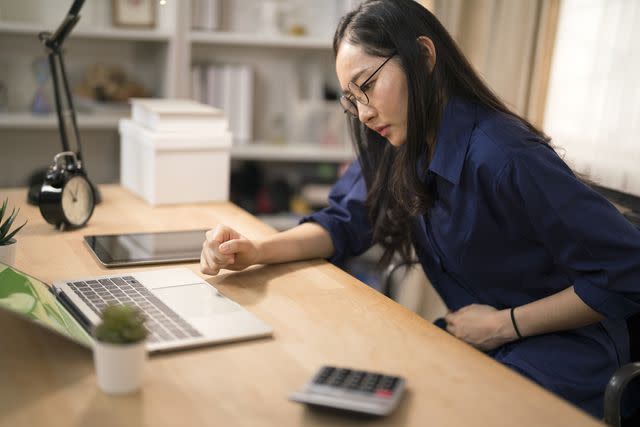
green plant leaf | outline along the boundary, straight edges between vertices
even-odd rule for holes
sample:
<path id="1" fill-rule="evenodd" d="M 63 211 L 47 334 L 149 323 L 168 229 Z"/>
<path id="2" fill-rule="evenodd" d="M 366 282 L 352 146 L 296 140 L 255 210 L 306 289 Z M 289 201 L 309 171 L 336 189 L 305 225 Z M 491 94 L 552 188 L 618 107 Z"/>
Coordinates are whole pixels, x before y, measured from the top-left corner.
<path id="1" fill-rule="evenodd" d="M 25 221 L 22 225 L 17 228 L 12 232 L 2 239 L 4 241 L 10 241 L 27 223 L 27 221 Z"/>
<path id="2" fill-rule="evenodd" d="M 0 241 L 5 239 L 5 237 L 4 237 L 8 232 L 19 211 L 19 209 L 17 213 L 15 208 L 14 208 L 11 215 L 10 216 L 6 221 L 5 223 L 0 226 Z"/>
<path id="3" fill-rule="evenodd" d="M 3 203 L 2 208 L 0 208 L 0 224 L 2 223 L 2 219 L 4 215 L 8 201 L 8 198 L 6 198 Z"/>

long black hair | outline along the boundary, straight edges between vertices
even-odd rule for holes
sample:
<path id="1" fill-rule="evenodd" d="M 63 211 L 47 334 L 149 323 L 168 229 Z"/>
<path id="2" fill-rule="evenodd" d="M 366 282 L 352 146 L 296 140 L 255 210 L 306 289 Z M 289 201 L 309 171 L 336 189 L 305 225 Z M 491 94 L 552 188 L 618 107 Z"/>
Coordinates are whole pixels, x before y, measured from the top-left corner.
<path id="1" fill-rule="evenodd" d="M 408 95 L 406 142 L 398 149 L 355 118 L 348 118 L 353 141 L 368 191 L 365 203 L 373 229 L 373 240 L 383 246 L 384 252 L 381 263 L 386 265 L 397 251 L 405 261 L 411 256 L 411 231 L 414 217 L 425 213 L 433 203 L 432 191 L 420 181 L 420 175 L 426 171 L 419 171 L 417 167 L 419 159 L 424 156 L 426 169 L 431 159 L 446 100 L 455 96 L 507 114 L 519 120 L 545 144 L 549 144 L 549 138 L 525 119 L 510 110 L 493 92 L 478 75 L 450 35 L 434 15 L 414 0 L 365 0 L 359 7 L 343 16 L 338 25 L 334 36 L 333 47 L 336 56 L 343 41 L 360 46 L 366 54 L 382 57 L 395 56 L 407 77 Z M 428 51 L 417 41 L 421 35 L 430 38 L 435 46 L 437 59 L 432 71 L 427 69 Z"/>

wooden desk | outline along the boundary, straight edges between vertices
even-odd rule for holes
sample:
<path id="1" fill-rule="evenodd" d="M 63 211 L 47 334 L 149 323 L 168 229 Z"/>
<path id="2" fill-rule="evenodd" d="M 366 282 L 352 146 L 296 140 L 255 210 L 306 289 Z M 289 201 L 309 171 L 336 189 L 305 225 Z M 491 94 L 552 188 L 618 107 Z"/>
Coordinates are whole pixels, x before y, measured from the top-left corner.
<path id="1" fill-rule="evenodd" d="M 124 397 L 106 396 L 97 388 L 90 351 L 22 321 L 4 312 L 0 313 L 0 426 L 139 426 L 236 426 L 309 426 L 358 425 L 413 426 L 596 426 L 601 423 L 442 331 L 323 260 L 264 267 L 206 278 L 208 282 L 273 326 L 275 333 L 273 338 L 203 348 L 153 356 L 149 362 L 142 392 Z M 151 207 L 118 186 L 103 186 L 103 199 L 86 229 L 62 233 L 45 223 L 37 208 L 25 204 L 26 190 L 0 190 L 0 199 L 9 196 L 11 203 L 21 206 L 20 218 L 30 220 L 19 236 L 16 267 L 50 283 L 58 279 L 126 271 L 101 268 L 81 241 L 84 234 L 165 230 L 211 227 L 222 221 L 251 238 L 274 233 L 272 229 L 232 204 L 226 203 L 163 207 Z M 287 400 L 288 394 L 301 386 L 324 363 L 396 373 L 408 378 L 408 392 L 397 411 L 387 418 L 366 418 L 310 409 Z M 194 263 L 187 266 L 199 274 L 199 266 Z"/>

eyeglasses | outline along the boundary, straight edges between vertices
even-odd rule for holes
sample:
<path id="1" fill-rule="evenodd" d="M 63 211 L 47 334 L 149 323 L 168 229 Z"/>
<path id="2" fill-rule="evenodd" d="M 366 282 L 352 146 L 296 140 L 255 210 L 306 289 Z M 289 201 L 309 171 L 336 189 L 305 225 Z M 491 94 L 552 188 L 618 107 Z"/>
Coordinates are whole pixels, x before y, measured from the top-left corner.
<path id="1" fill-rule="evenodd" d="M 340 102 L 345 112 L 356 118 L 358 117 L 358 109 L 356 101 L 363 105 L 369 105 L 369 98 L 366 92 L 370 87 L 369 82 L 389 60 L 395 56 L 395 54 L 388 57 L 365 81 L 359 85 L 352 81 L 349 82 L 348 87 L 350 93 L 346 95 L 342 95 L 340 98 Z"/>

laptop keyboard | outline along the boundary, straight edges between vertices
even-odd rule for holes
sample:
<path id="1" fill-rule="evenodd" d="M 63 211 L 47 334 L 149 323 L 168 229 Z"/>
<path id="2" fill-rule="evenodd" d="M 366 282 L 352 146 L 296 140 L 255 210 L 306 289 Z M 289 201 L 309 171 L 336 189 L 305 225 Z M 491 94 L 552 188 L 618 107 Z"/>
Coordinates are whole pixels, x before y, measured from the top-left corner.
<path id="1" fill-rule="evenodd" d="M 173 341 L 187 338 L 202 337 L 200 333 L 146 288 L 131 276 L 124 276 L 105 279 L 70 282 L 66 284 L 101 318 L 101 311 L 109 304 L 126 304 L 136 306 L 143 311 L 147 319 L 145 324 L 150 333 L 148 339 L 151 342 Z"/>

